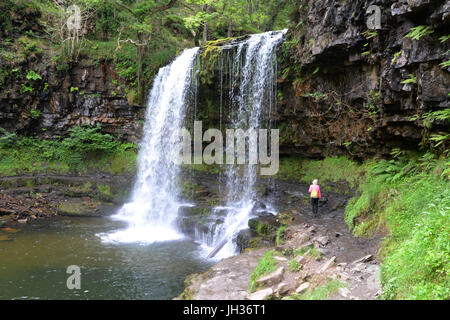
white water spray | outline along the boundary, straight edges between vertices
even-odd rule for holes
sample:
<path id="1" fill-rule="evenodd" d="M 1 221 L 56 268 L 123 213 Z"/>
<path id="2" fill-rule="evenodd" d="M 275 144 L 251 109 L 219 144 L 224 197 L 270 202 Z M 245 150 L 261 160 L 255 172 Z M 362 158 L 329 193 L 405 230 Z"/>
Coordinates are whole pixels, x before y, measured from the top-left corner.
<path id="1" fill-rule="evenodd" d="M 144 133 L 138 157 L 138 169 L 137 180 L 134 186 L 131 201 L 123 206 L 119 213 L 112 217 L 129 222 L 128 228 L 113 233 L 101 235 L 102 240 L 109 242 L 132 242 L 149 243 L 179 239 L 185 237 L 176 229 L 175 222 L 179 208 L 183 205 L 178 201 L 179 189 L 179 166 L 174 163 L 172 157 L 177 149 L 178 130 L 182 127 L 185 115 L 186 95 L 191 83 L 194 63 L 199 47 L 186 50 L 169 65 L 160 69 L 155 79 L 149 96 Z"/>
<path id="2" fill-rule="evenodd" d="M 232 110 L 231 121 L 232 128 L 253 129 L 260 129 L 262 125 L 266 125 L 270 122 L 263 123 L 265 115 L 269 120 L 275 103 L 277 69 L 276 52 L 278 45 L 282 42 L 287 30 L 252 35 L 246 41 L 239 43 L 233 52 L 232 57 L 228 64 L 229 68 L 231 89 L 229 95 Z M 207 243 L 202 242 L 206 245 L 215 248 L 210 255 L 222 258 L 234 255 L 236 251 L 236 246 L 233 240 L 238 232 L 248 227 L 248 221 L 251 217 L 254 208 L 256 197 L 255 185 L 258 171 L 257 166 L 249 164 L 243 167 L 236 165 L 230 167 L 226 172 L 227 188 L 227 207 L 229 207 L 224 223 L 216 228 L 213 235 L 207 237 Z M 221 66 L 227 65 L 222 59 Z M 221 88 L 223 82 L 221 78 Z"/>

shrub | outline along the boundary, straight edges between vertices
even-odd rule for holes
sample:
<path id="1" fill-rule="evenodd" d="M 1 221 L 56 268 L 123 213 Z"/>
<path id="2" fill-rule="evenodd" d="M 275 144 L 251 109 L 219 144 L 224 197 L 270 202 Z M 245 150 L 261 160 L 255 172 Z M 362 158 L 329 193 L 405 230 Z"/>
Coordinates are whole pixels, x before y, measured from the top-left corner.
<path id="1" fill-rule="evenodd" d="M 445 174 L 450 166 L 449 162 L 445 157 L 437 159 L 431 154 L 426 154 L 420 157 L 401 155 L 395 160 L 374 162 L 369 166 L 366 180 L 360 187 L 361 195 L 351 200 L 347 206 L 345 216 L 346 222 L 356 235 L 368 235 L 380 229 L 390 232 L 382 244 L 381 256 L 382 260 L 382 269 L 383 299 L 448 299 L 450 295 L 450 279 L 448 273 L 450 262 L 450 184 Z"/>
<path id="2" fill-rule="evenodd" d="M 100 127 L 85 127 L 74 127 L 69 137 L 62 140 L 42 140 L 19 136 L 14 133 L 8 133 L 5 129 L 0 129 L 0 175 L 6 175 L 36 172 L 52 172 L 65 173 L 69 171 L 84 172 L 91 170 L 116 174 L 134 171 L 136 164 L 136 145 L 129 143 L 121 143 L 109 135 L 99 132 Z"/>
<path id="3" fill-rule="evenodd" d="M 19 138 L 15 133 L 11 133 L 0 127 L 0 133 L 2 134 L 0 137 L 0 148 L 9 148 L 13 146 L 18 142 Z"/>
<path id="4" fill-rule="evenodd" d="M 34 71 L 32 70 L 31 70 L 27 73 L 26 78 L 29 80 L 41 80 L 42 78 L 41 76 Z"/>
<path id="5" fill-rule="evenodd" d="M 71 133 L 69 137 L 63 140 L 62 143 L 63 147 L 72 152 L 79 153 L 83 155 L 88 155 L 97 152 L 104 152 L 108 153 L 113 152 L 118 148 L 119 142 L 114 139 L 111 135 L 107 134 L 103 134 L 100 132 L 101 126 L 99 123 L 97 126 L 93 127 L 84 126 L 80 127 L 79 126 L 69 129 Z"/>

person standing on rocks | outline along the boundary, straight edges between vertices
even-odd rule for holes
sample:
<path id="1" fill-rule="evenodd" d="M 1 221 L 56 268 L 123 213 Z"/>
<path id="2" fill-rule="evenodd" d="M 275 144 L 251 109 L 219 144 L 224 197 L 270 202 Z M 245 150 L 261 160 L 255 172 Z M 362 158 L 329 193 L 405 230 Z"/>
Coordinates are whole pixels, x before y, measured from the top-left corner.
<path id="1" fill-rule="evenodd" d="M 310 186 L 309 191 L 312 203 L 312 210 L 314 215 L 316 215 L 318 213 L 318 209 L 319 199 L 321 199 L 321 197 L 320 186 L 318 185 L 318 181 L 319 180 L 315 179 Z"/>

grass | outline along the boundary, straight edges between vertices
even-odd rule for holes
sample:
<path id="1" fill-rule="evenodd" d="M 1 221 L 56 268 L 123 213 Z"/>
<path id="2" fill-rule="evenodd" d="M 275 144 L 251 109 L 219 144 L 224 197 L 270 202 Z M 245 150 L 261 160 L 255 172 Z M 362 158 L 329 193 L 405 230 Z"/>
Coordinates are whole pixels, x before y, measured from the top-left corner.
<path id="1" fill-rule="evenodd" d="M 314 160 L 297 157 L 281 157 L 280 162 L 279 171 L 274 177 L 279 179 L 295 181 L 310 184 L 315 179 L 319 179 L 322 189 L 326 191 L 331 191 L 332 187 L 326 184 L 329 183 L 346 182 L 351 189 L 357 188 L 363 177 L 365 170 L 365 164 L 361 165 L 356 162 L 352 161 L 345 157 L 328 157 L 322 160 Z M 224 172 L 231 166 L 225 164 L 221 165 L 215 164 L 211 165 L 201 164 L 193 164 L 189 165 L 183 165 L 185 168 L 203 172 L 216 173 Z"/>
<path id="2" fill-rule="evenodd" d="M 66 174 L 69 173 L 87 173 L 92 172 L 114 174 L 124 174 L 133 172 L 136 164 L 136 152 L 131 150 L 105 154 L 100 153 L 84 158 L 79 158 L 75 155 L 68 155 L 62 159 L 47 158 L 39 148 L 26 146 L 12 149 L 6 149 L 0 148 L 0 176 L 8 176 L 24 174 L 43 173 L 43 174 L 56 173 Z"/>
<path id="3" fill-rule="evenodd" d="M 84 205 L 82 203 L 70 202 L 63 202 L 59 204 L 58 209 L 62 212 L 66 214 L 76 215 L 80 215 L 84 213 L 86 209 Z"/>
<path id="4" fill-rule="evenodd" d="M 333 294 L 337 292 L 340 287 L 346 287 L 344 283 L 337 280 L 328 280 L 326 283 L 313 288 L 301 294 L 295 294 L 282 299 L 285 300 L 324 300 Z"/>
<path id="5" fill-rule="evenodd" d="M 294 272 L 297 272 L 301 270 L 302 267 L 303 266 L 294 259 L 290 259 L 292 260 L 289 260 L 288 265 L 289 269 Z"/>
<path id="6" fill-rule="evenodd" d="M 90 173 L 88 172 L 115 174 L 123 174 L 135 172 L 137 153 L 135 145 L 128 143 L 122 143 L 107 135 L 89 129 L 80 133 L 79 131 L 72 133 L 70 137 L 61 140 L 42 140 L 20 136 L 2 130 L 4 136 L 0 136 L 0 176 L 6 176 L 37 173 L 59 173 L 63 174 L 72 173 Z"/>
<path id="7" fill-rule="evenodd" d="M 287 226 L 283 225 L 279 227 L 277 231 L 276 237 L 276 241 L 275 242 L 277 246 L 281 245 L 282 241 L 282 238 L 284 234 L 284 230 L 285 230 Z"/>
<path id="8" fill-rule="evenodd" d="M 316 249 L 313 245 L 309 245 L 311 246 L 306 246 L 299 249 L 294 250 L 294 254 L 299 257 L 304 255 L 305 254 L 317 260 L 323 259 L 322 258 L 323 254 Z"/>
<path id="9" fill-rule="evenodd" d="M 375 232 L 382 232 L 387 234 L 380 253 L 382 259 L 381 276 L 383 287 L 382 299 L 448 299 L 450 295 L 450 278 L 448 270 L 450 270 L 450 183 L 448 177 L 449 162 L 446 158 L 434 159 L 427 156 L 420 158 L 400 158 L 396 160 L 382 161 L 369 165 L 367 179 L 360 187 L 361 195 L 351 200 L 347 205 L 345 220 L 355 235 L 369 236 Z"/>
<path id="10" fill-rule="evenodd" d="M 328 157 L 322 160 L 314 160 L 295 157 L 284 157 L 280 159 L 280 168 L 276 177 L 281 179 L 290 180 L 306 183 L 310 183 L 315 179 L 319 179 L 319 183 L 323 185 L 324 190 L 328 189 L 326 183 L 329 182 L 337 183 L 335 182 L 346 181 L 351 188 L 357 188 L 365 169 L 364 166 L 352 161 L 345 157 Z"/>
<path id="11" fill-rule="evenodd" d="M 258 263 L 258 264 L 252 273 L 250 277 L 250 281 L 248 290 L 250 293 L 256 291 L 258 287 L 256 282 L 259 278 L 276 270 L 276 261 L 273 256 L 274 256 L 275 252 L 276 251 L 272 250 L 266 252 L 263 257 Z"/>

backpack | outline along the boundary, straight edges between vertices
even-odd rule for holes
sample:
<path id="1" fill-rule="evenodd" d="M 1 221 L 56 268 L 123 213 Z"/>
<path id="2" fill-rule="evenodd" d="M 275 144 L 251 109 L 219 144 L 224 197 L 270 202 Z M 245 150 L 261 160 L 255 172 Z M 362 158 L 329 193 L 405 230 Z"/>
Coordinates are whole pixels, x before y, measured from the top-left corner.
<path id="1" fill-rule="evenodd" d="M 318 198 L 318 195 L 317 188 L 314 188 L 311 193 L 311 197 L 314 198 Z"/>

